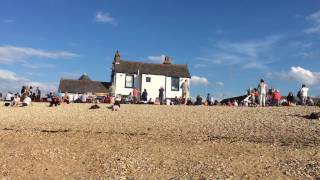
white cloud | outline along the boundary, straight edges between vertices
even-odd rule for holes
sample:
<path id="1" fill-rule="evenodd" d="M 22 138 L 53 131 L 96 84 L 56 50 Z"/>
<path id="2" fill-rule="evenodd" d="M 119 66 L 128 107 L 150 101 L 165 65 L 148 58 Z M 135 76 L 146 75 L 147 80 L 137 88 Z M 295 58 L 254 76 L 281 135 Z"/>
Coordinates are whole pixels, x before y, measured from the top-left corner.
<path id="1" fill-rule="evenodd" d="M 242 68 L 247 69 L 263 69 L 261 70 L 266 69 L 267 69 L 267 66 L 263 64 L 261 64 L 257 62 L 250 62 L 242 66 Z"/>
<path id="2" fill-rule="evenodd" d="M 9 92 L 7 91 L 15 92 L 19 92 L 21 88 L 23 85 L 27 85 L 35 87 L 39 87 L 42 91 L 43 92 L 57 91 L 57 83 L 49 83 L 37 82 L 29 80 L 23 77 L 16 74 L 15 72 L 7 70 L 0 69 L 0 92 Z"/>
<path id="3" fill-rule="evenodd" d="M 200 64 L 196 64 L 195 63 L 194 68 L 199 69 L 200 68 L 204 68 L 208 66 L 206 64 L 202 64 L 198 63 Z"/>
<path id="4" fill-rule="evenodd" d="M 313 72 L 311 71 L 298 66 L 296 67 L 291 67 L 290 71 L 288 72 L 286 72 L 280 73 L 280 77 L 285 80 L 287 80 L 296 81 L 302 84 L 313 85 L 320 85 L 320 72 Z"/>
<path id="5" fill-rule="evenodd" d="M 3 81 L 17 81 L 21 80 L 17 75 L 16 73 L 11 71 L 0 69 L 0 80 Z"/>
<path id="6" fill-rule="evenodd" d="M 220 81 L 219 81 L 215 83 L 217 84 L 216 85 L 221 87 L 224 86 L 224 83 Z"/>
<path id="7" fill-rule="evenodd" d="M 202 61 L 217 65 L 223 65 L 230 66 L 239 65 L 245 68 L 249 68 L 266 69 L 267 67 L 265 61 L 269 61 L 270 64 L 270 59 L 273 59 L 269 52 L 284 36 L 280 35 L 275 35 L 273 36 L 269 36 L 264 38 L 264 39 L 252 41 L 234 42 L 227 42 L 225 41 L 221 42 L 217 42 L 212 50 L 208 56 L 197 57 L 196 59 Z"/>
<path id="8" fill-rule="evenodd" d="M 206 79 L 208 78 L 197 76 L 192 76 L 190 81 L 192 85 L 202 85 L 207 86 L 209 83 L 210 82 Z"/>
<path id="9" fill-rule="evenodd" d="M 304 30 L 305 33 L 311 34 L 316 33 L 320 33 L 320 10 L 306 17 L 306 20 L 310 22 L 311 24 L 312 22 L 312 26 Z"/>
<path id="10" fill-rule="evenodd" d="M 60 76 L 62 77 L 60 78 L 69 79 L 77 79 L 83 74 L 81 73 L 66 72 L 62 72 Z"/>
<path id="11" fill-rule="evenodd" d="M 153 63 L 163 63 L 166 56 L 167 55 L 163 55 L 163 54 L 159 56 L 149 56 L 147 57 L 147 61 L 149 61 Z"/>
<path id="12" fill-rule="evenodd" d="M 65 51 L 52 52 L 44 50 L 31 48 L 27 47 L 6 46 L 0 46 L 0 63 L 10 64 L 16 62 L 23 61 L 27 59 L 35 57 L 37 58 L 56 59 L 60 59 L 58 58 L 64 59 L 68 59 L 78 57 L 80 56 L 77 54 Z"/>
<path id="13" fill-rule="evenodd" d="M 21 65 L 23 66 L 30 69 L 35 69 L 50 68 L 54 68 L 57 66 L 53 64 L 44 64 L 46 63 L 37 64 L 25 63 Z"/>
<path id="14" fill-rule="evenodd" d="M 107 23 L 114 24 L 115 26 L 116 22 L 115 20 L 109 13 L 105 13 L 100 11 L 96 13 L 95 20 L 97 22 L 103 23 Z"/>
<path id="15" fill-rule="evenodd" d="M 16 21 L 12 19 L 5 19 L 1 22 L 9 24 L 11 23 L 14 23 Z"/>

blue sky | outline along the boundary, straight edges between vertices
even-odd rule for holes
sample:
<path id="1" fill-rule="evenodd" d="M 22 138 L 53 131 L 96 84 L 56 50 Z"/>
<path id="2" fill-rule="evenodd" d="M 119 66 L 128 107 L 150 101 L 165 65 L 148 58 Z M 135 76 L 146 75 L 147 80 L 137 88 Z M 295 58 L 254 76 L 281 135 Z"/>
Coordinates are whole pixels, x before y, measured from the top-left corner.
<path id="1" fill-rule="evenodd" d="M 88 1 L 66 0 L 2 0 L 0 8 L 0 91 L 14 90 L 22 84 L 27 83 L 38 85 L 44 89 L 49 90 L 57 87 L 61 77 L 70 78 L 76 78 L 85 72 L 94 80 L 109 81 L 111 63 L 116 50 L 120 51 L 123 59 L 150 62 L 159 62 L 164 55 L 170 56 L 176 64 L 188 64 L 192 77 L 192 95 L 211 93 L 218 97 L 243 94 L 247 88 L 256 86 L 260 78 L 264 78 L 269 85 L 278 89 L 285 95 L 290 91 L 296 92 L 303 82 L 311 87 L 311 95 L 320 95 L 320 2 L 315 0 L 285 0 L 281 1 L 245 0 L 240 1 L 224 0 L 204 0 L 200 1 L 186 0 L 182 1 L 162 0 L 94 0 Z"/>

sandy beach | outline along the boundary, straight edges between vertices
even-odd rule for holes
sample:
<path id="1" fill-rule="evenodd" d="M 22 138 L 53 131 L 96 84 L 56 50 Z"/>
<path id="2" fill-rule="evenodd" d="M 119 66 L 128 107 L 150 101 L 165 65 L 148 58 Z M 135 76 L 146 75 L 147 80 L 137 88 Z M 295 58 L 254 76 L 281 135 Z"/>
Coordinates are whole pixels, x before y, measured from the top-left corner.
<path id="1" fill-rule="evenodd" d="M 184 106 L 122 105 L 120 112 L 113 112 L 109 109 L 107 104 L 101 104 L 101 109 L 89 110 L 90 104 L 73 104 L 50 108 L 48 104 L 34 103 L 32 107 L 19 108 L 5 107 L 0 103 L 0 178 L 11 179 L 133 179 L 262 179 L 313 179 L 320 178 L 320 121 L 306 119 L 302 116 L 319 111 L 319 107 L 271 107 L 267 108 Z"/>

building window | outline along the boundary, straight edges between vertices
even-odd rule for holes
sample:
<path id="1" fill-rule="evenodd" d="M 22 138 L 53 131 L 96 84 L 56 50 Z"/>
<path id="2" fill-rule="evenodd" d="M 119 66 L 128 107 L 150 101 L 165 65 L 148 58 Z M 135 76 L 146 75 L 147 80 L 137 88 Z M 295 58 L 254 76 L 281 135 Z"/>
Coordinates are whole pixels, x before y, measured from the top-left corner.
<path id="1" fill-rule="evenodd" d="M 151 82 L 151 77 L 146 77 L 146 82 Z"/>
<path id="2" fill-rule="evenodd" d="M 134 76 L 132 75 L 126 75 L 125 80 L 125 88 L 133 88 L 134 82 Z"/>
<path id="3" fill-rule="evenodd" d="M 177 77 L 171 77 L 171 91 L 179 91 L 179 78 Z"/>

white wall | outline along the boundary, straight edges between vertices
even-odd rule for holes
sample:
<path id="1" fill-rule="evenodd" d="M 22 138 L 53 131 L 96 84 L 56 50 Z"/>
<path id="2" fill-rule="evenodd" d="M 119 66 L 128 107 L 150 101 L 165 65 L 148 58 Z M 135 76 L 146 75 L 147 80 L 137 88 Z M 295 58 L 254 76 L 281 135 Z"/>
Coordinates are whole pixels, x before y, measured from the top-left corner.
<path id="1" fill-rule="evenodd" d="M 159 75 L 142 74 L 142 82 L 141 91 L 142 93 L 144 89 L 146 89 L 148 93 L 148 99 L 152 98 L 153 102 L 159 95 L 159 90 L 161 86 L 164 88 L 165 88 L 165 76 Z M 150 77 L 151 78 L 151 82 L 146 82 L 146 77 Z"/>
<path id="2" fill-rule="evenodd" d="M 159 89 L 161 86 L 165 88 L 166 91 L 164 93 L 165 98 L 169 98 L 180 97 L 182 96 L 182 89 L 180 88 L 183 82 L 187 79 L 189 84 L 190 84 L 190 78 L 180 78 L 179 81 L 179 91 L 171 91 L 171 77 L 167 77 L 160 75 L 143 74 L 141 75 L 134 75 L 134 87 L 136 87 L 140 89 L 142 94 L 144 89 L 146 89 L 148 93 L 148 99 L 152 98 L 154 101 L 159 94 Z M 125 80 L 126 74 L 124 73 L 116 73 L 114 83 L 115 81 L 115 94 L 127 95 L 131 92 L 132 93 L 133 88 L 125 88 Z M 146 77 L 150 77 L 151 78 L 151 82 L 146 82 Z"/>
<path id="3" fill-rule="evenodd" d="M 166 77 L 166 97 L 169 98 L 175 98 L 177 95 L 177 97 L 181 97 L 182 95 L 182 91 L 181 87 L 182 83 L 186 80 L 184 79 L 187 79 L 189 84 L 190 86 L 190 78 L 179 78 L 179 91 L 171 91 L 171 77 Z"/>
<path id="4" fill-rule="evenodd" d="M 115 77 L 114 83 L 115 81 L 115 94 L 128 95 L 129 95 L 130 91 L 132 94 L 133 88 L 126 88 L 125 85 L 125 80 L 126 74 L 124 73 L 116 73 L 114 79 Z M 135 75 L 134 76 L 134 87 L 138 87 L 140 89 L 141 80 L 141 76 Z"/>

